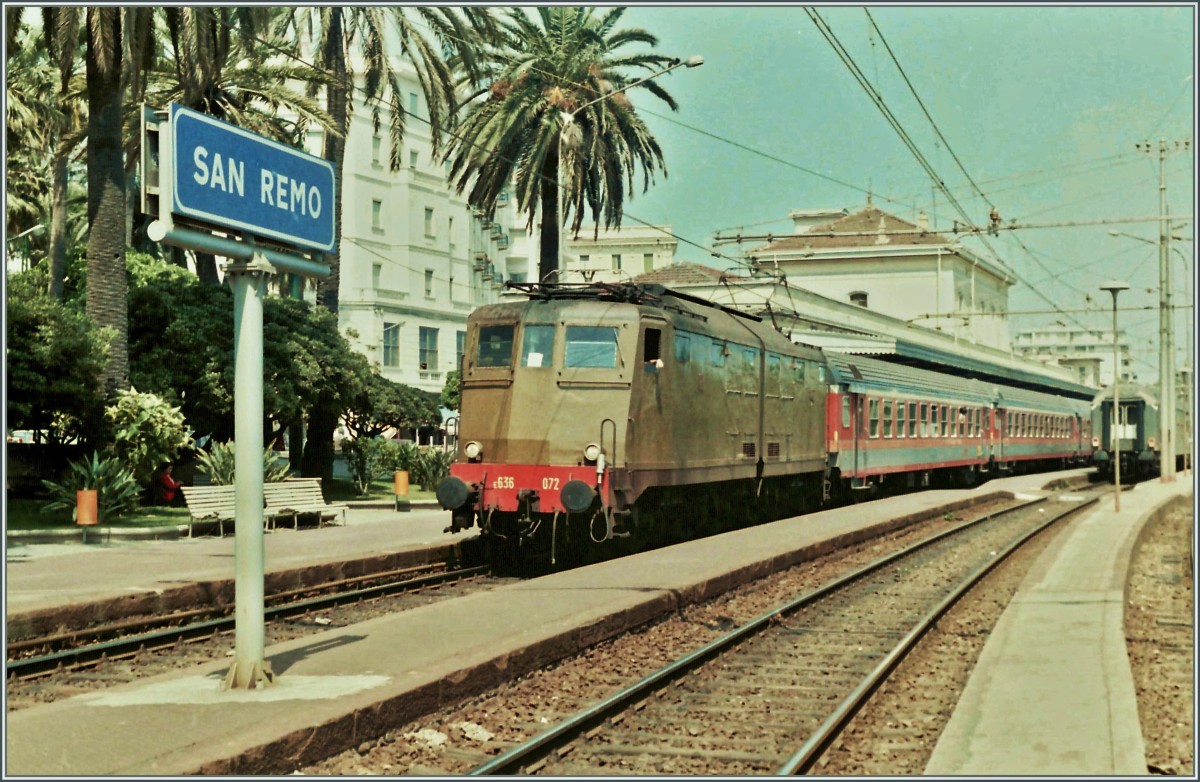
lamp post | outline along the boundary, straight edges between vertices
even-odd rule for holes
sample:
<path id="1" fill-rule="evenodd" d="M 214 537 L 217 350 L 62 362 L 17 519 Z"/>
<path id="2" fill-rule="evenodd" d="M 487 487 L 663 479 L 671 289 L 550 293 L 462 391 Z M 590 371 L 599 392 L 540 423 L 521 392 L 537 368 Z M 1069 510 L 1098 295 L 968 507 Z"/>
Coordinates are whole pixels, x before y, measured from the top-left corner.
<path id="1" fill-rule="evenodd" d="M 1113 413 L 1111 426 L 1112 432 L 1112 453 L 1114 472 L 1114 511 L 1120 513 L 1120 459 L 1118 427 L 1120 420 L 1119 392 L 1120 372 L 1118 349 L 1119 338 L 1118 333 L 1117 299 L 1120 292 L 1129 288 L 1127 283 L 1117 280 L 1111 280 L 1102 284 L 1101 289 L 1111 293 L 1113 302 L 1113 359 L 1114 363 L 1113 394 Z"/>
<path id="2" fill-rule="evenodd" d="M 568 130 L 573 124 L 575 115 L 581 111 L 612 96 L 623 92 L 682 66 L 690 69 L 704 64 L 703 56 L 694 55 L 685 60 L 675 59 L 669 66 L 587 102 L 568 112 L 564 111 L 560 112 L 561 125 L 557 148 L 556 188 L 558 197 L 556 206 L 558 214 L 555 216 L 559 223 L 557 257 L 556 282 L 563 269 L 563 233 L 561 229 L 565 219 L 565 203 L 563 169 L 563 148 Z"/>

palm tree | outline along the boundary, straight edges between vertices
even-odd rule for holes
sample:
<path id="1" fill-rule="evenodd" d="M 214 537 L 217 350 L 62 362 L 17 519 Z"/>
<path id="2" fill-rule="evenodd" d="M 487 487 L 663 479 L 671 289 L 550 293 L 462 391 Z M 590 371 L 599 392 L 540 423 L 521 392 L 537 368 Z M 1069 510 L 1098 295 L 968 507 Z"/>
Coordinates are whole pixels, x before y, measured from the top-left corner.
<path id="1" fill-rule="evenodd" d="M 243 8 L 211 8 L 167 7 L 164 12 L 169 44 L 157 67 L 149 74 L 148 103 L 164 107 L 173 101 L 291 146 L 302 143 L 308 126 L 316 123 L 330 133 L 339 132 L 328 114 L 304 92 L 304 86 L 329 82 L 326 74 L 297 60 L 290 43 L 259 37 L 269 26 L 277 10 L 259 6 Z M 196 252 L 197 275 L 205 284 L 219 285 L 214 255 Z M 136 147 L 130 147 L 128 158 L 136 161 Z"/>
<path id="2" fill-rule="evenodd" d="M 472 83 L 480 78 L 475 66 L 473 43 L 495 27 L 488 9 L 469 7 L 461 9 L 420 7 L 328 6 L 297 8 L 285 14 L 276 30 L 283 36 L 303 41 L 310 49 L 316 67 L 330 76 L 325 86 L 325 108 L 334 121 L 336 132 L 325 134 L 323 156 L 333 163 L 338 181 L 342 179 L 346 140 L 355 103 L 371 104 L 373 123 L 381 126 L 380 107 L 387 104 L 390 145 L 389 166 L 392 171 L 400 169 L 400 151 L 408 116 L 401 103 L 403 94 L 392 67 L 391 55 L 402 54 L 411 62 L 425 98 L 434 149 L 440 149 L 442 130 L 456 112 L 455 81 L 442 50 L 455 54 Z M 317 284 L 318 302 L 336 313 L 340 278 L 340 254 L 341 198 L 335 204 L 335 249 L 324 257 L 331 275 Z M 389 51 L 388 41 L 398 41 L 399 52 Z M 361 84 L 356 69 L 361 68 Z"/>
<path id="3" fill-rule="evenodd" d="M 558 267 L 559 231 L 567 216 L 559 217 L 559 164 L 563 164 L 564 212 L 573 212 L 572 230 L 578 235 L 586 205 L 598 230 L 601 216 L 607 229 L 620 225 L 626 190 L 633 191 L 635 170 L 641 167 L 645 192 L 658 170 L 667 175 L 661 148 L 621 90 L 634 86 L 642 87 L 676 111 L 677 103 L 653 78 L 640 83 L 630 71 L 640 68 L 652 73 L 679 60 L 651 52 L 623 53 L 627 45 L 657 46 L 657 38 L 642 29 L 614 29 L 625 9 L 617 8 L 606 11 L 555 6 L 538 8 L 536 22 L 522 8 L 511 8 L 502 23 L 503 43 L 483 50 L 479 55 L 490 72 L 490 86 L 474 95 L 446 152 L 458 193 L 466 191 L 469 204 L 491 217 L 500 193 L 512 185 L 519 208 L 528 214 L 530 232 L 541 212 L 539 279 L 554 280 Z"/>
<path id="4" fill-rule="evenodd" d="M 337 131 L 325 134 L 323 156 L 333 164 L 337 181 L 343 180 L 345 145 L 354 106 L 360 100 L 371 105 L 374 126 L 381 126 L 380 106 L 387 103 L 390 142 L 389 167 L 393 172 L 400 168 L 400 149 L 408 119 L 401 102 L 403 93 L 393 71 L 387 41 L 398 41 L 400 51 L 412 64 L 425 97 L 434 148 L 440 150 L 442 128 L 457 112 L 455 77 L 442 54 L 443 48 L 456 54 L 469 81 L 478 78 L 472 46 L 478 35 L 492 30 L 491 16 L 486 9 L 469 7 L 461 9 L 417 7 L 331 6 L 295 8 L 276 28 L 281 35 L 300 40 L 310 48 L 316 66 L 330 74 L 325 90 L 325 105 Z M 308 413 L 308 442 L 303 450 L 302 475 L 332 479 L 333 435 L 340 414 L 333 399 L 322 397 Z M 317 284 L 317 302 L 334 312 L 338 311 L 340 276 L 340 228 L 342 220 L 342 198 L 337 198 L 334 207 L 334 249 L 323 257 L 331 273 Z M 361 58 L 361 84 L 356 74 L 356 54 Z"/>

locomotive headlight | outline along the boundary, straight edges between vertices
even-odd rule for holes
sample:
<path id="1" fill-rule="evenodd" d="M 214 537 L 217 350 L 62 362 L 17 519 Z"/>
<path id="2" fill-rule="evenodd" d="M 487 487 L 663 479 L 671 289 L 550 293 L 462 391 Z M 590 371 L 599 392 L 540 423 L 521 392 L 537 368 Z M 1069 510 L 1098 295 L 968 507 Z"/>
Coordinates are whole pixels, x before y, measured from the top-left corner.
<path id="1" fill-rule="evenodd" d="M 593 443 L 586 445 L 583 452 L 586 460 L 594 462 L 598 459 L 601 453 L 600 445 Z"/>
<path id="2" fill-rule="evenodd" d="M 479 459 L 482 454 L 482 447 L 480 443 L 476 441 L 469 441 L 464 448 L 464 452 L 468 459 L 474 461 Z"/>

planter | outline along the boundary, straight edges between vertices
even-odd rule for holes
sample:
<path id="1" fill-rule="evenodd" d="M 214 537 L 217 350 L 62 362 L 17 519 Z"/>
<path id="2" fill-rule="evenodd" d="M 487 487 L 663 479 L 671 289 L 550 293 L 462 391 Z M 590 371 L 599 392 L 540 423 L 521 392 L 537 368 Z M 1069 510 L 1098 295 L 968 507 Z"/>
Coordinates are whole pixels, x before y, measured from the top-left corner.
<path id="1" fill-rule="evenodd" d="M 395 510 L 402 512 L 406 512 L 410 510 L 409 490 L 409 472 L 405 470 L 394 471 L 394 484 L 396 499 Z"/>
<path id="2" fill-rule="evenodd" d="M 76 524 L 80 526 L 89 526 L 98 524 L 98 492 L 95 488 L 76 491 Z"/>

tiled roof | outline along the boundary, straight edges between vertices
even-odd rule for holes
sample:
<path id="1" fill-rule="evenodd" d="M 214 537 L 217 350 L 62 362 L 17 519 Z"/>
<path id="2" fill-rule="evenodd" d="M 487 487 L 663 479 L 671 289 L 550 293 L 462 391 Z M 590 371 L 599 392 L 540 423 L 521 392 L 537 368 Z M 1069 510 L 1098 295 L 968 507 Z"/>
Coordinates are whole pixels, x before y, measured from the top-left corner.
<path id="1" fill-rule="evenodd" d="M 868 207 L 863 210 L 824 224 L 814 226 L 805 234 L 781 236 L 765 246 L 753 249 L 750 254 L 827 249 L 845 247 L 864 247 L 898 245 L 904 246 L 921 245 L 949 245 L 952 241 L 933 231 L 922 234 L 890 234 L 887 232 L 916 230 L 917 226 L 874 207 Z M 858 233 L 871 232 L 877 235 L 827 236 L 813 235 L 832 232 Z"/>
<path id="2" fill-rule="evenodd" d="M 664 285 L 669 287 L 673 285 L 710 285 L 720 282 L 721 278 L 738 279 L 740 275 L 695 263 L 685 262 L 676 262 L 667 266 L 638 275 L 634 278 L 634 282 L 643 284 L 648 283 L 655 283 Z"/>

